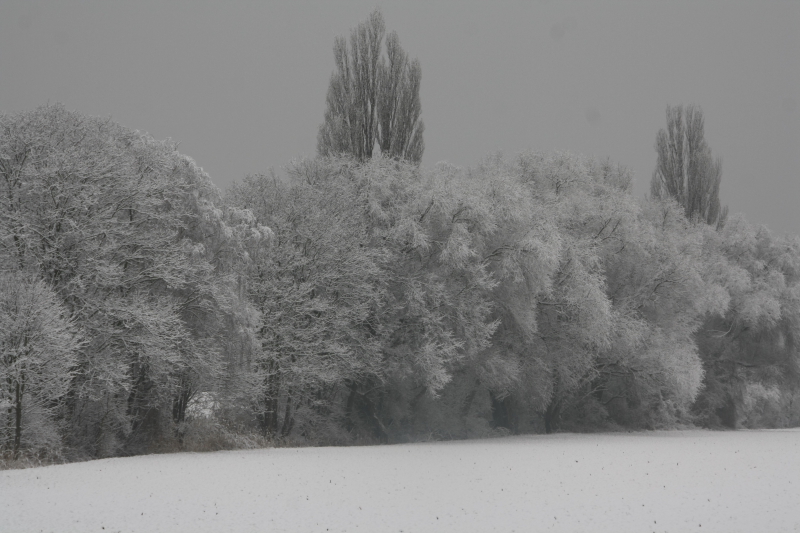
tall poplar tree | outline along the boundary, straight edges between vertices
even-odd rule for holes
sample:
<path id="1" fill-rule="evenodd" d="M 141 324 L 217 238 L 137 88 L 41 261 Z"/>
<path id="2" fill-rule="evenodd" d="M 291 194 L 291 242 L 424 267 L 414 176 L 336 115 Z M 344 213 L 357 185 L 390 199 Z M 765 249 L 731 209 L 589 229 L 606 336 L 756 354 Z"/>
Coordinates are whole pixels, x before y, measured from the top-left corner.
<path id="1" fill-rule="evenodd" d="M 419 95 L 421 69 L 418 59 L 410 60 L 400 44 L 399 37 L 393 31 L 386 38 L 386 56 L 382 54 L 385 32 L 385 24 L 380 10 L 376 10 L 351 32 L 349 48 L 345 37 L 336 37 L 333 48 L 336 67 L 330 81 L 324 118 L 318 134 L 318 152 L 322 155 L 350 154 L 360 161 L 371 159 L 376 142 L 382 154 L 391 158 L 402 159 L 418 163 L 421 159 L 424 149 L 423 138 L 424 124 L 420 118 L 421 110 Z"/>
<path id="2" fill-rule="evenodd" d="M 721 207 L 719 199 L 719 190 L 721 179 L 721 158 L 713 158 L 704 137 L 704 121 L 702 109 L 690 104 L 687 108 L 667 106 L 667 128 L 659 130 L 656 141 L 657 163 L 651 181 L 651 195 L 656 198 L 672 197 L 684 207 L 687 218 L 694 220 L 700 220 L 711 225 L 723 225 L 727 215 L 727 206 Z"/>

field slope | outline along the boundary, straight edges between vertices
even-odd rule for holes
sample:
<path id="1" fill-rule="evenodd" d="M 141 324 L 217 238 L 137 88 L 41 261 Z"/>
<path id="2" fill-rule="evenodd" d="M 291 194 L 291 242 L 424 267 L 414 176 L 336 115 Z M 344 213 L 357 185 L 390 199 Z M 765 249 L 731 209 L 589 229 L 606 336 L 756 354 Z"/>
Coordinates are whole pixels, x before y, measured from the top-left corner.
<path id="1" fill-rule="evenodd" d="M 0 472 L 0 531 L 161 532 L 327 532 L 393 532 L 670 531 L 675 532 L 800 531 L 800 430 L 719 432 L 687 431 L 620 434 L 527 436 L 485 440 L 368 447 L 282 449 L 145 456 Z"/>

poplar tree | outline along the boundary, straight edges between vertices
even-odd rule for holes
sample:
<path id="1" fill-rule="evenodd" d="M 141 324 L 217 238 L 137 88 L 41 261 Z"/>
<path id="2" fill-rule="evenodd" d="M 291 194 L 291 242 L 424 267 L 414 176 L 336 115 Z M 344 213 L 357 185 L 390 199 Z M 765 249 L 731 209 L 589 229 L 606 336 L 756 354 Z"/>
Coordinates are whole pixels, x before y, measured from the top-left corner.
<path id="1" fill-rule="evenodd" d="M 719 157 L 713 158 L 704 137 L 704 121 L 702 109 L 691 104 L 687 108 L 667 106 L 667 128 L 659 130 L 656 141 L 657 163 L 651 181 L 651 193 L 654 198 L 672 197 L 683 207 L 686 215 L 691 220 L 700 220 L 711 225 L 723 225 L 727 216 L 727 206 L 721 207 L 719 197 L 722 161 Z"/>
<path id="2" fill-rule="evenodd" d="M 318 132 L 318 153 L 325 156 L 330 155 L 348 154 L 363 162 L 371 158 L 376 143 L 384 156 L 420 163 L 424 149 L 423 138 L 424 124 L 420 118 L 421 110 L 419 95 L 421 69 L 418 59 L 410 60 L 400 44 L 399 36 L 393 31 L 385 39 L 386 55 L 381 54 L 386 31 L 383 16 L 377 9 L 351 32 L 349 48 L 346 39 L 342 36 L 335 38 L 334 47 L 335 68 L 329 84 L 324 121 Z"/>

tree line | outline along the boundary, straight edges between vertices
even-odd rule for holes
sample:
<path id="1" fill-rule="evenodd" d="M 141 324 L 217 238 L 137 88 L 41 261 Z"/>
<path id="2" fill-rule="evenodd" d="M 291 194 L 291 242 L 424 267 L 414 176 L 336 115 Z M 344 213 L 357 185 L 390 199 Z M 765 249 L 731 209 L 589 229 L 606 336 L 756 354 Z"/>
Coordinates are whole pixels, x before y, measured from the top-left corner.
<path id="1" fill-rule="evenodd" d="M 691 424 L 709 427 L 779 427 L 798 424 L 800 301 L 800 239 L 773 235 L 719 205 L 720 164 L 705 143 L 700 108 L 667 108 L 667 128 L 656 136 L 657 164 L 648 198 L 633 197 L 631 172 L 619 164 L 558 152 L 526 152 L 510 159 L 495 153 L 468 170 L 443 163 L 427 171 L 418 166 L 423 150 L 418 61 L 409 61 L 393 33 L 386 40 L 387 58 L 380 54 L 385 31 L 379 12 L 353 31 L 350 48 L 339 38 L 317 157 L 293 161 L 282 176 L 271 173 L 248 176 L 223 195 L 192 159 L 178 152 L 176 145 L 55 105 L 0 118 L 0 451 L 11 456 L 102 457 L 162 450 L 254 446 L 274 442 L 338 444 L 460 438 L 522 432 L 674 427 Z"/>

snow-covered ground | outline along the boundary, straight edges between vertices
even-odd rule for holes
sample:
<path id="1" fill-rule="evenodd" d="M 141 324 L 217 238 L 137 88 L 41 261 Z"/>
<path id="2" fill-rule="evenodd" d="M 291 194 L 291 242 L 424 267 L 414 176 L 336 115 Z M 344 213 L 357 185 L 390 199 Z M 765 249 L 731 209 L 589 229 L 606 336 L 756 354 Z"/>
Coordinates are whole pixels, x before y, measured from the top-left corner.
<path id="1" fill-rule="evenodd" d="M 0 531 L 161 532 L 350 532 L 673 531 L 765 532 L 800 531 L 800 430 L 718 432 L 692 431 L 621 434 L 528 436 L 486 440 L 368 447 L 272 449 L 194 454 L 154 455 L 0 472 Z"/>

